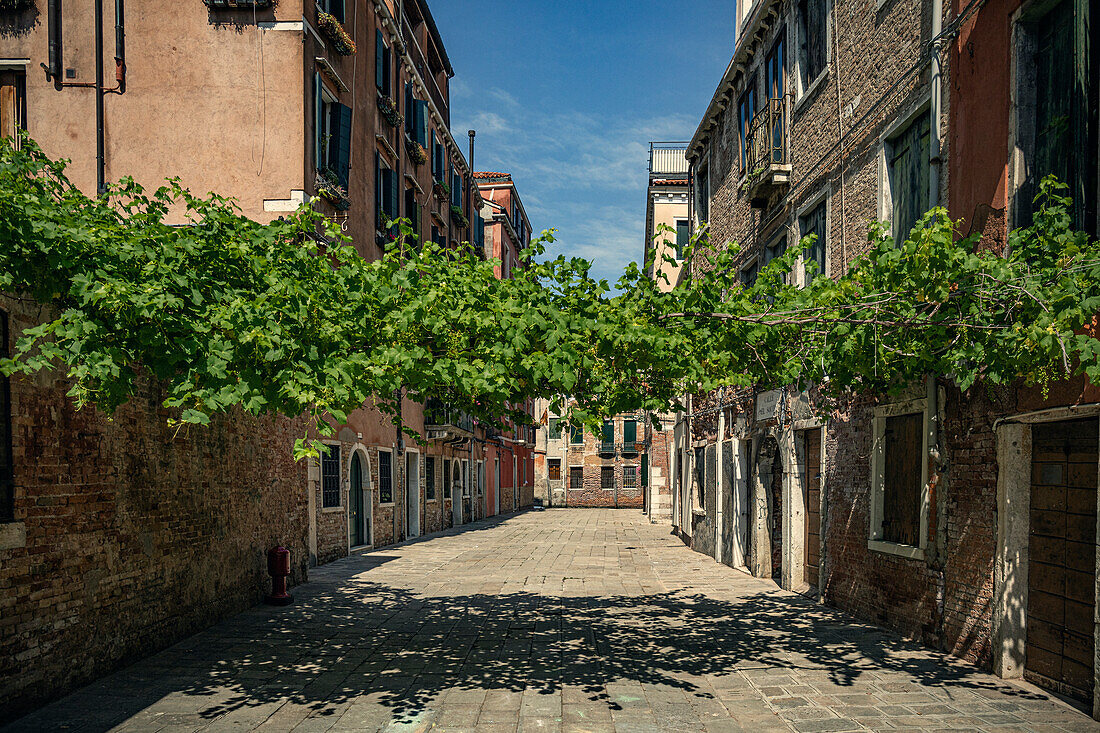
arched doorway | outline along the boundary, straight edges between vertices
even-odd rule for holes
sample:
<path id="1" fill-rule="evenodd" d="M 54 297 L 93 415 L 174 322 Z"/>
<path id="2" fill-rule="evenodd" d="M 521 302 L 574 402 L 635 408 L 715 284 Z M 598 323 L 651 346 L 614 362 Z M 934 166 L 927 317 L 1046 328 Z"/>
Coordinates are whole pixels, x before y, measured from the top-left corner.
<path id="1" fill-rule="evenodd" d="M 359 454 L 355 452 L 352 457 L 350 468 L 349 513 L 350 543 L 352 547 L 362 546 L 369 543 L 370 531 L 369 532 L 370 514 L 369 503 L 366 498 L 363 464 Z"/>

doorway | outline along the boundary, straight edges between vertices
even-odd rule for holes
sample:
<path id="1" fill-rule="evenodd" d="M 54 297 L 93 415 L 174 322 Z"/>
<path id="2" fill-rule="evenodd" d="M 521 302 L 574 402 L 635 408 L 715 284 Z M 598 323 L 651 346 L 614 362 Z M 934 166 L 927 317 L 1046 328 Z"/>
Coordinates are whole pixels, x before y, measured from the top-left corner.
<path id="1" fill-rule="evenodd" d="M 1063 696 L 1086 702 L 1094 695 L 1094 611 L 1096 591 L 1096 555 L 1098 424 L 1096 418 L 1033 425 L 1028 548 L 1028 593 L 1026 623 L 1025 679 Z"/>
<path id="2" fill-rule="evenodd" d="M 458 459 L 451 462 L 452 471 L 451 490 L 453 523 L 456 526 L 463 524 L 462 499 L 462 482 L 460 465 Z"/>
<path id="3" fill-rule="evenodd" d="M 350 469 L 349 506 L 349 518 L 350 544 L 352 548 L 370 544 L 370 530 L 371 504 L 365 480 L 365 474 L 360 456 L 357 452 L 353 454 Z"/>
<path id="4" fill-rule="evenodd" d="M 804 580 L 814 591 L 819 587 L 821 547 L 821 513 L 822 457 L 822 430 L 819 428 L 803 431 L 803 445 L 805 461 L 805 470 L 802 488 L 805 513 L 804 552 Z"/>
<path id="5" fill-rule="evenodd" d="M 420 536 L 420 504 L 419 453 L 414 451 L 406 451 L 405 459 L 406 463 L 405 469 L 406 518 L 407 538 L 412 538 Z"/>

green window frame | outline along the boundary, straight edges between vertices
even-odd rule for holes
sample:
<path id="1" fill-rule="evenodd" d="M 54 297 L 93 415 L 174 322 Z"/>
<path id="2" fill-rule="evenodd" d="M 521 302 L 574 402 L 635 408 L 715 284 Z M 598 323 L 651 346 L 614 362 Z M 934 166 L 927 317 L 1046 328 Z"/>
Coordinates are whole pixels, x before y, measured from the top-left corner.
<path id="1" fill-rule="evenodd" d="M 930 115 L 928 110 L 924 110 L 887 142 L 887 162 L 891 204 L 891 220 L 894 239 L 898 245 L 907 239 L 912 229 L 929 208 L 929 173 Z"/>

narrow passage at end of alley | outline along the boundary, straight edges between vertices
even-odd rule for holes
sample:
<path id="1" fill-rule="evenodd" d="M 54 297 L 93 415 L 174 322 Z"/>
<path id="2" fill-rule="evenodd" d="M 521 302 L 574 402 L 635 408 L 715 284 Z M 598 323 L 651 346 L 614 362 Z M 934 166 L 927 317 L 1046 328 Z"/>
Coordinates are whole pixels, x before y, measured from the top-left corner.
<path id="1" fill-rule="evenodd" d="M 549 510 L 486 520 L 427 539 L 360 553 L 311 571 L 311 582 L 296 589 L 296 604 L 286 608 L 256 607 L 14 722 L 6 731 L 56 730 L 179 731 L 203 730 L 680 731 L 1017 730 L 1100 730 L 1087 716 L 1033 688 L 1009 683 L 696 554 L 663 529 L 630 510 Z"/>

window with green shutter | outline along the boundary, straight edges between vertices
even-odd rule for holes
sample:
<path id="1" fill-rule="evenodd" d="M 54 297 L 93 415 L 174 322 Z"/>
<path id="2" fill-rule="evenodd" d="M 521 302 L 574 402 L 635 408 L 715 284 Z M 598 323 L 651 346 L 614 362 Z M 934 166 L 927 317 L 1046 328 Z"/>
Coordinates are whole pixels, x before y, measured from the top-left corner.
<path id="1" fill-rule="evenodd" d="M 633 419 L 627 419 L 623 421 L 623 436 L 624 444 L 632 444 L 637 442 L 637 422 Z"/>
<path id="2" fill-rule="evenodd" d="M 604 421 L 602 428 L 602 444 L 606 447 L 613 447 L 615 440 L 615 426 L 613 421 Z"/>
<path id="3" fill-rule="evenodd" d="M 557 440 L 562 437 L 561 422 L 561 418 L 552 417 L 549 421 L 549 426 L 548 437 L 552 440 Z"/>
<path id="4" fill-rule="evenodd" d="M 826 202 L 822 201 L 806 214 L 799 218 L 800 237 L 804 238 L 815 234 L 816 240 L 804 250 L 804 260 L 805 282 L 809 283 L 815 276 L 827 274 L 826 267 L 826 246 L 827 242 L 826 219 Z"/>
<path id="5" fill-rule="evenodd" d="M 927 111 L 921 113 L 907 126 L 887 143 L 887 161 L 892 211 L 891 220 L 895 242 L 899 243 L 905 240 L 920 218 L 929 209 L 929 158 L 930 116 Z"/>
<path id="6" fill-rule="evenodd" d="M 647 454 L 643 454 L 641 458 L 641 483 L 642 487 L 648 487 L 649 463 Z"/>
<path id="7" fill-rule="evenodd" d="M 390 50 L 386 44 L 381 30 L 376 30 L 376 84 L 379 94 L 386 96 L 391 96 L 391 57 Z"/>
<path id="8" fill-rule="evenodd" d="M 684 252 L 690 241 L 690 222 L 686 219 L 678 219 L 675 223 L 676 232 L 675 249 L 675 259 L 682 260 L 684 256 Z"/>

